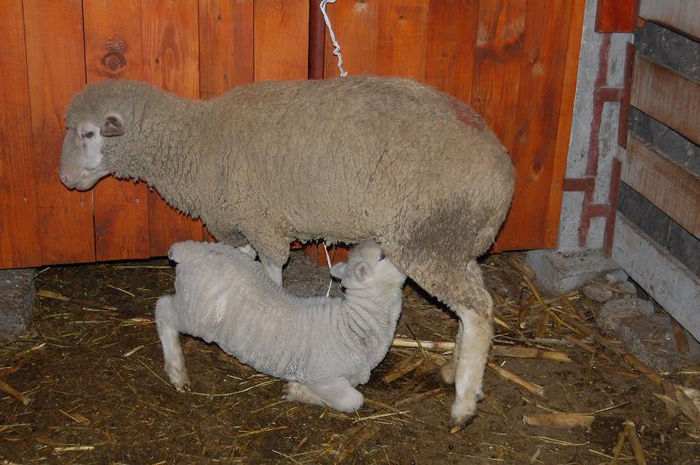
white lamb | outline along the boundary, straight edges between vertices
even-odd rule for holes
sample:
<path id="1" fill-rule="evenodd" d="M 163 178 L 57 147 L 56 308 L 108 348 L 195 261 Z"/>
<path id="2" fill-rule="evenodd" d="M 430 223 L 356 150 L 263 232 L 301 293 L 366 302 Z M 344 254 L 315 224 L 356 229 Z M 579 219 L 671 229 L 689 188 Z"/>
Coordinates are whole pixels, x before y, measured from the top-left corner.
<path id="1" fill-rule="evenodd" d="M 335 265 L 330 273 L 341 280 L 346 295 L 338 298 L 301 298 L 285 292 L 267 276 L 251 247 L 237 248 L 220 243 L 186 242 L 174 243 L 168 256 L 176 262 L 175 294 L 161 297 L 156 304 L 155 319 L 164 354 L 165 370 L 174 386 L 179 390 L 188 389 L 189 382 L 178 338 L 180 331 L 217 344 L 226 352 L 261 372 L 290 381 L 286 388 L 286 399 L 331 407 L 346 412 L 357 410 L 363 405 L 363 395 L 353 387 L 369 380 L 371 370 L 384 358 L 392 341 L 402 304 L 402 287 L 405 277 L 384 255 L 376 243 L 366 242 L 357 245 L 350 253 L 348 262 Z"/>

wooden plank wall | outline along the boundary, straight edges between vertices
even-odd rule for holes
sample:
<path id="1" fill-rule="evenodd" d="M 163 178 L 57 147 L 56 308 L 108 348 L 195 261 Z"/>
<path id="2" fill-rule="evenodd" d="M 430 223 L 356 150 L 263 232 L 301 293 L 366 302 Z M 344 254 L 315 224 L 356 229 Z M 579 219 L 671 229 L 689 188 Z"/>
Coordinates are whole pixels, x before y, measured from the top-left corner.
<path id="1" fill-rule="evenodd" d="M 141 18 L 141 2 L 137 0 L 93 0 L 83 3 L 85 37 L 86 73 L 88 83 L 109 78 L 130 79 L 143 79 L 143 59 L 140 20 L 134 20 Z M 133 258 L 145 258 L 150 256 L 149 233 L 148 190 L 145 184 L 135 184 L 127 180 L 118 180 L 112 177 L 108 177 L 97 184 L 93 191 L 94 199 L 95 250 L 97 260 L 112 260 L 126 257 Z"/>
<path id="2" fill-rule="evenodd" d="M 36 181 L 35 174 L 36 159 L 32 146 L 32 136 L 25 43 L 25 33 L 23 25 L 23 9 L 21 0 L 9 0 L 3 3 L 3 10 L 0 16 L 0 69 L 4 70 L 0 86 L 0 263 L 4 267 L 35 266 L 41 264 L 41 252 L 37 246 L 39 242 Z"/>
<path id="3" fill-rule="evenodd" d="M 656 22 L 671 28 L 691 37 L 696 40 L 700 40 L 700 9 L 697 0 L 639 0 L 639 16 L 646 20 Z"/>
<path id="4" fill-rule="evenodd" d="M 689 269 L 687 260 L 677 260 L 669 246 L 673 236 L 668 236 L 668 243 L 658 243 L 659 235 L 654 238 L 645 232 L 645 223 L 631 221 L 618 211 L 612 257 L 638 283 L 696 338 L 700 337 L 700 314 L 697 310 L 700 293 L 700 280 L 695 269 Z M 627 143 L 627 155 L 622 163 L 621 180 L 672 219 L 697 239 L 700 234 L 700 179 L 631 133 Z M 700 112 L 700 86 L 698 82 L 637 53 L 635 57 L 630 101 L 631 105 L 671 128 L 697 145 L 700 140 L 697 117 Z M 697 0 L 640 0 L 640 17 L 646 20 L 655 21 L 697 39 L 699 31 L 697 21 L 700 17 Z M 697 250 L 697 241 L 693 247 L 688 241 L 688 251 Z M 655 218 L 649 218 L 649 224 L 658 224 Z M 686 237 L 684 232 L 674 237 Z M 654 231 L 652 226 L 647 232 Z"/>
<path id="5" fill-rule="evenodd" d="M 334 29 L 340 41 L 345 68 L 350 75 L 369 74 L 410 76 L 454 95 L 475 107 L 507 147 L 515 162 L 518 179 L 514 203 L 497 244 L 497 250 L 556 246 L 561 200 L 561 184 L 567 151 L 584 5 L 584 1 L 510 0 L 501 1 L 447 0 L 355 0 L 335 3 L 329 9 Z M 336 59 L 331 55 L 332 45 L 327 41 L 326 77 L 338 76 Z"/>
<path id="6" fill-rule="evenodd" d="M 173 240 L 210 238 L 201 225 L 173 211 L 143 183 L 106 178 L 91 191 L 84 193 L 65 190 L 56 178 L 64 113 L 69 97 L 87 82 L 113 78 L 146 80 L 189 98 L 209 98 L 238 85 L 269 79 L 306 79 L 308 70 L 309 0 L 58 0 L 47 3 L 39 0 L 9 0 L 2 16 L 0 63 L 4 72 L 0 103 L 3 121 L 0 160 L 0 268 L 46 264 L 147 257 L 164 254 Z M 354 75 L 366 73 L 409 76 L 440 88 L 475 106 L 511 150 L 519 177 L 516 202 L 498 243 L 498 250 L 555 246 L 561 199 L 560 185 L 566 158 L 584 1 L 508 0 L 343 0 L 327 7 L 341 43 L 347 71 Z M 336 63 L 327 40 L 325 78 L 337 76 Z"/>

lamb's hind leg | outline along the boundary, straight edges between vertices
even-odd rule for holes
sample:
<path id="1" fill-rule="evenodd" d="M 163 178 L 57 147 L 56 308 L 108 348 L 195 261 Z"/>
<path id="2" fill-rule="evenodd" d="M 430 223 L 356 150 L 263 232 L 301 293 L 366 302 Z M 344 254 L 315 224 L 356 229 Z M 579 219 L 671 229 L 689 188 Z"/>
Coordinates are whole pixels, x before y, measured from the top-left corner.
<path id="1" fill-rule="evenodd" d="M 336 378 L 328 382 L 316 384 L 309 386 L 296 382 L 289 382 L 286 387 L 285 392 L 285 398 L 290 401 L 295 401 L 317 405 L 328 406 L 337 410 L 345 412 L 352 412 L 357 410 L 363 405 L 364 399 L 363 395 L 349 384 L 345 378 Z"/>
<path id="2" fill-rule="evenodd" d="M 179 391 L 185 391 L 189 390 L 189 380 L 181 347 L 179 341 L 178 317 L 173 307 L 173 296 L 163 296 L 157 300 L 155 315 L 155 319 L 157 330 L 161 343 L 165 359 L 164 369 L 174 387 Z"/>

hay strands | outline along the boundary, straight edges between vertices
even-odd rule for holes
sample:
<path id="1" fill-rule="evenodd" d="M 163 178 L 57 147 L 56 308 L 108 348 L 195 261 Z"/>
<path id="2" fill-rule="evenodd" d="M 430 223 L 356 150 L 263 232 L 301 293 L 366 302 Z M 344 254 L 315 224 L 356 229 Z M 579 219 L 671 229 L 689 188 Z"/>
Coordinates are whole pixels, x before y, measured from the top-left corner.
<path id="1" fill-rule="evenodd" d="M 619 464 L 618 460 L 626 439 L 628 439 L 633 452 L 635 461 L 636 461 L 637 465 L 645 465 L 647 464 L 643 447 L 637 433 L 635 424 L 631 421 L 628 420 L 623 422 L 623 427 L 618 436 L 618 440 L 613 450 L 613 456 L 610 465 L 617 465 Z"/>
<path id="2" fill-rule="evenodd" d="M 83 307 L 112 311 L 118 311 L 116 307 L 101 304 L 96 302 L 80 299 L 75 299 L 48 289 L 40 289 L 36 291 L 36 296 L 46 299 L 57 300 L 57 301 L 69 303 Z"/>
<path id="3" fill-rule="evenodd" d="M 656 397 L 663 401 L 669 411 L 673 413 L 681 412 L 692 421 L 696 424 L 700 426 L 700 391 L 695 389 L 680 385 L 664 380 L 662 385 L 664 390 L 664 394 L 653 393 Z"/>
<path id="4" fill-rule="evenodd" d="M 528 381 L 506 369 L 490 361 L 487 366 L 498 375 L 503 378 L 540 397 L 544 397 L 544 387 L 535 383 Z"/>
<path id="5" fill-rule="evenodd" d="M 568 362 L 572 361 L 565 353 L 533 347 L 504 345 L 492 345 L 491 352 L 492 355 L 507 357 L 541 359 L 553 361 Z M 443 351 L 452 351 L 456 343 L 447 341 L 437 341 L 416 340 L 399 337 L 395 337 L 392 342 L 392 346 L 396 347 L 421 348 L 426 350 Z"/>
<path id="6" fill-rule="evenodd" d="M 586 428 L 590 426 L 596 417 L 590 414 L 572 413 L 551 413 L 549 414 L 539 414 L 523 415 L 523 421 L 525 425 L 539 427 L 548 427 L 560 429 Z"/>
<path id="7" fill-rule="evenodd" d="M 27 405 L 30 403 L 30 399 L 26 397 L 20 392 L 8 384 L 1 380 L 0 381 L 0 391 L 4 392 L 23 404 L 23 405 Z"/>

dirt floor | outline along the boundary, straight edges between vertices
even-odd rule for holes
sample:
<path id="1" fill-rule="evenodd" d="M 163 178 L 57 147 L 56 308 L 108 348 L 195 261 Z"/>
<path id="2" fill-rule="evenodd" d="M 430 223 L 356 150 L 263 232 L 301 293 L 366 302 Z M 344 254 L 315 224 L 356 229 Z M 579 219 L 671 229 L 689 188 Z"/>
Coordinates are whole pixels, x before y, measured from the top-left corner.
<path id="1" fill-rule="evenodd" d="M 691 464 L 700 462 L 700 427 L 678 411 L 669 410 L 657 395 L 665 393 L 658 376 L 627 355 L 616 340 L 602 338 L 592 321 L 598 306 L 575 292 L 555 300 L 536 295 L 518 254 L 504 254 L 487 258 L 484 268 L 496 300 L 496 337 L 490 365 L 485 374 L 485 398 L 474 421 L 464 428 L 449 428 L 448 415 L 453 389 L 439 384 L 436 372 L 447 359 L 444 351 L 394 346 L 362 390 L 367 402 L 357 414 L 343 414 L 324 408 L 290 403 L 282 399 L 283 383 L 256 372 L 200 340 L 183 338 L 193 392 L 177 393 L 166 381 L 152 314 L 156 298 L 172 291 L 173 271 L 166 260 L 47 268 L 36 278 L 37 295 L 32 326 L 26 335 L 0 347 L 0 415 L 0 464 L 209 464 L 213 463 L 350 464 Z M 409 285 L 405 292 L 404 312 L 396 335 L 409 341 L 453 341 L 457 323 L 449 313 Z M 323 294 L 327 285 L 327 269 L 311 266 L 298 251 L 285 272 L 285 286 L 299 294 Z M 573 419 L 591 424 L 570 429 L 524 425 L 524 419 L 550 421 L 549 413 L 583 413 Z M 668 396 L 671 382 L 695 388 L 700 384 L 698 367 L 688 367 L 663 375 Z M 507 378 L 513 374 L 523 378 L 519 383 Z"/>

